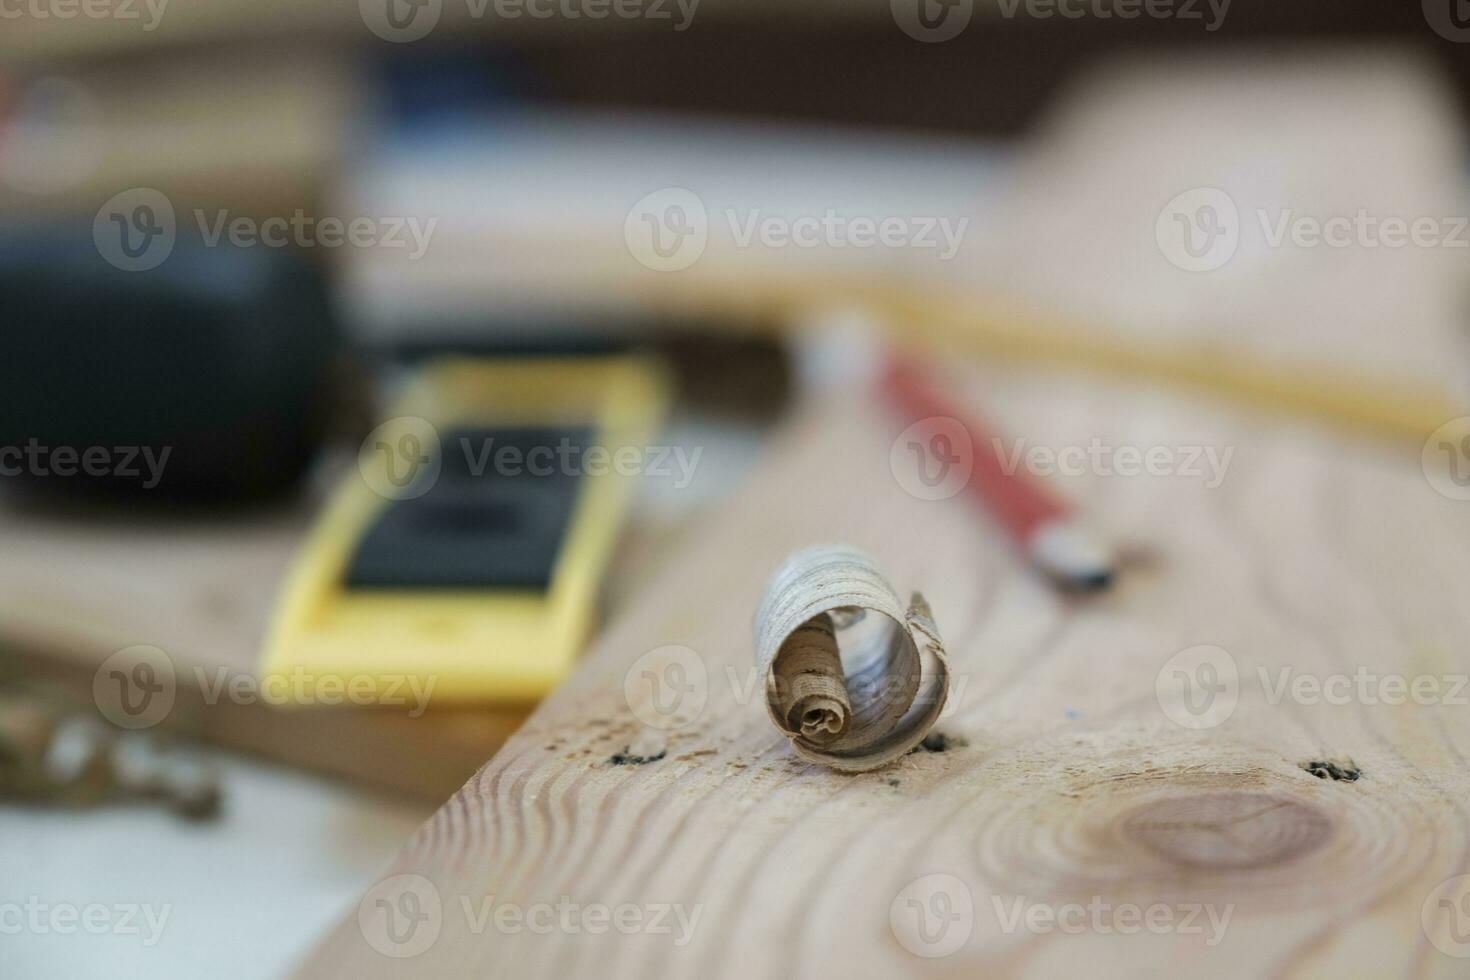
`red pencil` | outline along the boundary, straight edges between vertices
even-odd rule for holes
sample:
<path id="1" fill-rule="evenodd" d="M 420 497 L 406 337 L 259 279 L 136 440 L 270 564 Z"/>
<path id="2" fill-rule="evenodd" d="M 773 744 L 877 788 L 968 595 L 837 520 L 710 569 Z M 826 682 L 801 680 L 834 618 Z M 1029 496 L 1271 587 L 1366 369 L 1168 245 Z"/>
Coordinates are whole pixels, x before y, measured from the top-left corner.
<path id="1" fill-rule="evenodd" d="M 1060 500 L 1018 469 L 1009 473 L 1003 467 L 990 431 L 973 411 L 965 411 L 947 399 L 917 363 L 891 354 L 881 372 L 880 387 L 911 423 L 933 418 L 953 419 L 963 427 L 968 436 L 972 467 L 965 490 L 1000 522 L 1032 561 L 1065 589 L 1096 590 L 1108 586 L 1114 577 L 1114 559 L 1109 548 L 1089 531 Z"/>

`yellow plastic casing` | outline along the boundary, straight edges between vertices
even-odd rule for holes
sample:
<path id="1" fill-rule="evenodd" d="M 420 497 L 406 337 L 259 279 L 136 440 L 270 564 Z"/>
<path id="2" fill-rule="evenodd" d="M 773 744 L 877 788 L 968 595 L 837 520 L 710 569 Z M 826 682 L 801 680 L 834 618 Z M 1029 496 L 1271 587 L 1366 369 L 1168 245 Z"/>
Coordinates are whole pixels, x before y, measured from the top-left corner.
<path id="1" fill-rule="evenodd" d="M 268 634 L 260 668 L 262 691 L 275 692 L 272 703 L 317 704 L 371 701 L 400 704 L 405 691 L 430 689 L 435 701 L 525 701 L 544 697 L 569 671 L 593 626 L 599 587 L 638 477 L 608 466 L 580 474 L 573 510 L 546 589 L 345 589 L 343 576 L 361 536 L 394 499 L 382 471 L 392 462 L 373 448 L 383 442 L 392 446 L 405 434 L 437 433 L 450 427 L 589 426 L 593 444 L 613 454 L 621 447 L 647 448 L 667 410 L 669 386 L 663 369 L 651 356 L 621 355 L 565 358 L 442 359 L 424 366 L 410 383 L 388 420 L 365 441 L 358 461 L 334 493 L 286 578 Z"/>

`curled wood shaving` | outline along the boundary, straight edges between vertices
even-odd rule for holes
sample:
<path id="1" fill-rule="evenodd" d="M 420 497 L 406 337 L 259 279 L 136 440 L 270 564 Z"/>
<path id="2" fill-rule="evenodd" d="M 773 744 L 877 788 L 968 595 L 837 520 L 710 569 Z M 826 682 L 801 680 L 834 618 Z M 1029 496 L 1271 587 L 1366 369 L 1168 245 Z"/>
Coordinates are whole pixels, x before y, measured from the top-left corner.
<path id="1" fill-rule="evenodd" d="M 877 768 L 905 754 L 923 739 L 942 712 L 949 689 L 948 663 L 930 609 L 921 595 L 914 592 L 906 609 L 869 555 L 850 547 L 826 545 L 808 548 L 789 557 L 770 579 L 755 618 L 756 657 L 765 678 L 767 708 L 773 721 L 803 758 L 843 771 L 856 772 Z"/>

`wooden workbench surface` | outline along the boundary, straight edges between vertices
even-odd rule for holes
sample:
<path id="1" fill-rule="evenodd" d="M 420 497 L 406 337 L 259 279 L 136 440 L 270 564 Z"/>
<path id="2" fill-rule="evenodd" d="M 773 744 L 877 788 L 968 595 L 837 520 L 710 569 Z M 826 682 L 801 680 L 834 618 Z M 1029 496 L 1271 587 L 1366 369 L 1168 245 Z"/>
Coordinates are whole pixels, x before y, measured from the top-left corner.
<path id="1" fill-rule="evenodd" d="M 1470 970 L 1470 692 L 1466 691 L 1470 512 L 1437 450 L 1420 459 L 1436 417 L 1411 439 L 1380 440 L 1210 395 L 1056 368 L 991 368 L 956 369 L 963 394 L 1027 449 L 1166 449 L 1164 473 L 1131 475 L 1086 462 L 1083 475 L 1047 477 L 1129 552 L 1117 589 L 1089 600 L 1059 598 L 961 498 L 925 500 L 905 490 L 891 451 L 900 426 L 856 391 L 810 401 L 727 511 L 667 566 L 601 638 L 582 668 L 418 834 L 304 966 L 303 976 L 686 977 L 1103 975 L 1453 977 Z M 1411 390 L 1464 392 L 1463 251 L 1271 246 L 1256 215 L 1463 215 L 1453 109 L 1414 61 L 1377 52 L 1281 62 L 1262 51 L 1241 60 L 1129 69 L 1091 79 L 1041 137 L 1013 195 L 975 242 L 987 260 L 953 278 L 1004 282 L 1025 296 L 1118 328 L 1119 341 L 1189 340 L 1197 348 L 1252 352 L 1301 375 L 1376 376 Z M 928 596 L 955 670 L 952 704 L 930 747 L 871 774 L 844 776 L 799 761 L 766 716 L 751 649 L 751 619 L 765 579 L 789 550 L 822 540 L 856 543 L 875 555 L 898 589 Z M 1154 235 L 1170 199 L 1193 188 L 1222 188 L 1240 209 L 1241 248 L 1223 268 L 1194 272 L 1167 261 Z M 589 910 L 626 906 L 623 933 Z M 664 707 L 688 723 L 664 731 Z M 1225 463 L 1212 480 L 1204 452 Z"/>
<path id="2" fill-rule="evenodd" d="M 600 642 L 586 665 L 408 845 L 381 884 L 315 954 L 305 975 L 647 976 L 986 975 L 1014 970 L 1039 977 L 1106 962 L 1145 974 L 1453 976 L 1465 965 L 1435 949 L 1420 919 L 1439 883 L 1470 871 L 1470 711 L 1449 695 L 1466 670 L 1470 612 L 1452 583 L 1470 581 L 1469 510 L 1431 488 L 1414 453 L 1206 404 L 1171 402 L 1103 383 L 1056 385 L 1043 378 L 985 376 L 971 390 L 1027 446 L 1200 447 L 1233 452 L 1218 487 L 1206 477 L 1093 475 L 1061 480 L 1132 553 L 1117 590 L 1091 600 L 1059 599 L 960 498 L 925 502 L 906 492 L 889 467 L 894 424 L 856 400 L 810 407 L 737 502 Z M 953 706 L 938 728 L 951 744 L 861 776 L 840 775 L 799 761 L 766 717 L 753 667 L 749 621 L 765 577 L 793 546 L 830 540 L 856 542 L 877 556 L 898 588 L 928 595 L 956 670 Z M 484 910 L 557 901 L 679 905 L 702 911 L 688 943 L 680 935 L 501 931 Z M 1443 677 L 1439 704 L 1313 703 L 1288 691 L 1272 703 L 1280 678 L 1353 676 Z M 384 908 L 426 881 L 438 892 L 437 939 L 410 960 L 385 956 Z M 1087 907 L 1105 906 L 1081 933 L 1009 925 L 1017 909 Z M 1180 928 L 1193 907 L 1197 932 L 1123 934 L 1127 907 L 1159 904 Z M 944 957 L 918 957 L 952 907 L 969 939 Z M 1200 684 L 1231 684 L 1201 716 L 1189 715 L 1176 668 Z M 683 690 L 690 723 L 663 733 L 646 725 Z M 905 886 L 932 874 L 919 901 L 935 918 L 921 935 Z M 1358 769 L 1357 781 L 1318 778 L 1301 767 L 1322 760 Z M 1214 677 L 1201 660 L 1170 659 L 1201 644 L 1222 649 Z M 667 753 L 643 765 L 616 762 L 630 754 Z"/>

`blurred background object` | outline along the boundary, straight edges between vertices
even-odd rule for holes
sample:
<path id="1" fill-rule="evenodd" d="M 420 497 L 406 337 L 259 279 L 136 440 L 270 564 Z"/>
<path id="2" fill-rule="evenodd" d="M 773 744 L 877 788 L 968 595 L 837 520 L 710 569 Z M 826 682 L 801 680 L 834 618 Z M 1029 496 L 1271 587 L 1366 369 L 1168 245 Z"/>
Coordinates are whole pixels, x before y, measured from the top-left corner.
<path id="1" fill-rule="evenodd" d="M 279 250 L 205 247 L 202 243 L 176 242 L 167 260 L 143 277 L 104 260 L 90 234 L 57 239 L 45 230 L 19 230 L 0 245 L 0 288 L 7 297 L 7 320 L 0 353 L 0 447 L 38 457 L 44 447 L 97 447 L 89 458 L 23 467 L 16 488 L 30 491 L 112 493 L 171 501 L 248 499 L 279 494 L 297 483 L 322 446 L 343 373 L 341 343 L 320 271 Z M 135 451 L 131 462 L 110 458 Z"/>
<path id="2" fill-rule="evenodd" d="M 1202 3 L 1130 19 L 1106 4 L 1055 9 L 1036 3 L 645 2 L 609 9 L 467 0 L 248 3 L 217 0 L 33 0 L 0 8 L 0 485 L 0 789 L 0 871 L 11 896 L 146 901 L 175 908 L 174 924 L 145 945 L 114 934 L 67 946 L 55 935 L 6 936 L 7 958 L 24 975 L 200 975 L 224 962 L 243 976 L 284 972 L 423 817 L 474 774 L 536 706 L 520 688 L 454 703 L 382 703 L 374 683 L 332 705 L 273 704 L 258 664 L 289 576 L 399 394 L 436 357 L 546 360 L 637 353 L 667 366 L 675 394 L 665 427 L 644 446 L 690 462 L 686 472 L 640 472 L 625 521 L 599 511 L 614 547 L 604 561 L 556 568 L 595 606 L 570 649 L 632 602 L 689 529 L 715 520 L 792 401 L 822 397 L 787 354 L 831 312 L 859 307 L 895 347 L 950 367 L 1107 374 L 1159 401 L 1189 391 L 1283 419 L 1373 434 L 1400 457 L 1466 404 L 1465 251 L 1456 248 L 1284 247 L 1271 230 L 1295 216 L 1434 217 L 1451 239 L 1467 204 L 1464 135 L 1469 33 L 1435 5 Z M 217 818 L 187 825 L 136 801 L 151 794 Z M 1218 265 L 1213 223 L 1229 212 L 1234 238 Z M 544 387 L 586 394 L 573 373 Z M 175 786 L 161 757 L 189 760 Z M 998 405 L 1000 431 L 1027 431 Z M 341 555 L 323 574 L 347 582 Z"/>

